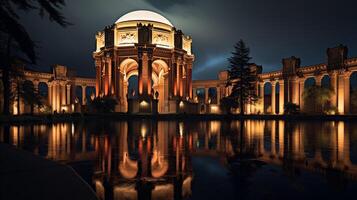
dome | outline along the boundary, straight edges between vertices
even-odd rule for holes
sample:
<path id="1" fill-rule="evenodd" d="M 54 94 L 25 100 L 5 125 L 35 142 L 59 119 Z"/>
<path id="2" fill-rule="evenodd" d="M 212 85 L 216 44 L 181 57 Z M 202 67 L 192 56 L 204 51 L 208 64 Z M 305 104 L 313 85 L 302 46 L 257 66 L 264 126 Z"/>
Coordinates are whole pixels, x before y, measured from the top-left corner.
<path id="1" fill-rule="evenodd" d="M 161 15 L 157 13 L 151 11 L 143 10 L 139 10 L 137 11 L 129 12 L 118 19 L 115 23 L 125 22 L 130 21 L 149 21 L 162 23 L 170 26 L 173 27 L 173 26 L 170 21 Z"/>

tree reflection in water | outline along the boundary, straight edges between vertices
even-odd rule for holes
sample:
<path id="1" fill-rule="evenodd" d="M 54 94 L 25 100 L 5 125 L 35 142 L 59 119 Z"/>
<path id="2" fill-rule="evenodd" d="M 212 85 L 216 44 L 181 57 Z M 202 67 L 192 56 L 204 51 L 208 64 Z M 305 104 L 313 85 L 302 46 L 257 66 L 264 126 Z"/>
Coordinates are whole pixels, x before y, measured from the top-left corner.
<path id="1" fill-rule="evenodd" d="M 251 198 L 253 192 L 256 188 L 256 178 L 267 168 L 275 170 L 281 170 L 281 177 L 286 177 L 290 186 L 300 191 L 308 191 L 308 186 L 305 181 L 307 172 L 312 176 L 322 176 L 328 186 L 338 194 L 346 191 L 349 186 L 356 185 L 357 176 L 356 153 L 357 141 L 356 124 L 344 122 L 295 122 L 250 120 L 240 121 L 199 121 L 189 122 L 140 120 L 136 121 L 111 121 L 105 120 L 94 123 L 63 124 L 2 127 L 0 133 L 0 141 L 8 143 L 55 161 L 66 163 L 73 167 L 94 189 L 100 199 L 173 199 L 200 198 L 194 191 L 208 191 L 208 197 L 210 188 L 214 187 L 224 194 L 224 187 L 203 184 L 200 176 L 215 177 L 210 174 L 199 173 L 201 169 L 196 167 L 193 171 L 191 159 L 207 157 L 217 159 L 217 163 L 229 171 L 229 179 L 240 198 Z M 284 197 L 269 190 L 262 198 Z M 333 191 L 321 186 L 321 190 L 327 190 L 327 194 Z M 267 177 L 272 180 L 277 182 L 276 177 Z M 309 196 L 307 192 L 302 197 Z M 207 167 L 203 163 L 200 167 Z M 196 170 L 197 177 L 194 176 Z"/>

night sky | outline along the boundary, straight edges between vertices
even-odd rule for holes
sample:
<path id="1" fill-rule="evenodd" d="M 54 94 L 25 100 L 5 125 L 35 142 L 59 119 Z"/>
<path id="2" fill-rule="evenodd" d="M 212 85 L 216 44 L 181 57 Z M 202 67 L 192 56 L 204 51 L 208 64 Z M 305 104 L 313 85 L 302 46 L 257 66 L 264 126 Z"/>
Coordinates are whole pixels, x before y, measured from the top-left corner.
<path id="1" fill-rule="evenodd" d="M 252 61 L 263 66 L 264 72 L 281 69 L 281 58 L 294 55 L 302 59 L 302 65 L 310 65 L 325 62 L 326 58 L 326 48 L 335 46 L 339 44 L 344 44 L 349 46 L 349 57 L 357 57 L 357 1 L 349 0 L 304 0 L 298 1 L 278 0 L 168 0 L 67 0 L 63 12 L 66 17 L 73 25 L 64 29 L 56 24 L 50 22 L 46 18 L 42 19 L 34 12 L 22 15 L 21 21 L 25 26 L 39 46 L 37 50 L 40 58 L 35 69 L 44 71 L 49 70 L 52 64 L 61 64 L 77 70 L 77 75 L 94 77 L 95 73 L 92 53 L 95 48 L 95 33 L 108 25 L 112 24 L 121 16 L 131 11 L 142 9 L 154 11 L 160 13 L 172 22 L 174 26 L 193 38 L 193 51 L 196 57 L 193 73 L 194 79 L 213 79 L 217 77 L 217 72 L 228 67 L 227 59 L 230 55 L 234 43 L 241 39 L 245 41 L 251 50 Z"/>

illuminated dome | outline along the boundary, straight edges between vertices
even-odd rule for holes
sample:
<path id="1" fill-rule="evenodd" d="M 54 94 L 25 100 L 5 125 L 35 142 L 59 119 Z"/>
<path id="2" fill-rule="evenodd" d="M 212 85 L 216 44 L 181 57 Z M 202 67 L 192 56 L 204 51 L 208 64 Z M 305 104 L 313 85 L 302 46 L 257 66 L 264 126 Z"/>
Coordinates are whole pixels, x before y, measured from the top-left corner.
<path id="1" fill-rule="evenodd" d="M 151 11 L 143 10 L 139 10 L 137 11 L 129 12 L 118 19 L 115 23 L 125 22 L 130 21 L 146 21 L 157 22 L 165 24 L 170 26 L 173 27 L 173 26 L 170 21 L 161 15 L 157 13 Z"/>

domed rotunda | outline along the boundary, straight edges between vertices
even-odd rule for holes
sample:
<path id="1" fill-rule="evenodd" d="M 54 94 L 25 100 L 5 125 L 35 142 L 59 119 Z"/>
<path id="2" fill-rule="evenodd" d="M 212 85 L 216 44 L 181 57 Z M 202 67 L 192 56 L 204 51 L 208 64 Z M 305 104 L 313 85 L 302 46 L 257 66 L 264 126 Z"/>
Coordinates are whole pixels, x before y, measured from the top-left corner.
<path id="1" fill-rule="evenodd" d="M 175 28 L 173 24 L 165 17 L 155 12 L 144 10 L 138 10 L 126 14 L 121 17 L 113 24 L 104 28 L 96 34 L 96 48 L 93 53 L 96 69 L 96 96 L 111 96 L 116 98 L 118 102 L 116 111 L 120 112 L 137 113 L 176 113 L 185 108 L 183 104 L 188 104 L 192 99 L 192 69 L 194 58 L 191 50 L 192 40 L 189 36 L 184 35 L 182 31 Z M 137 76 L 134 82 L 129 80 L 132 76 Z M 132 84 L 129 92 L 129 82 Z"/>

